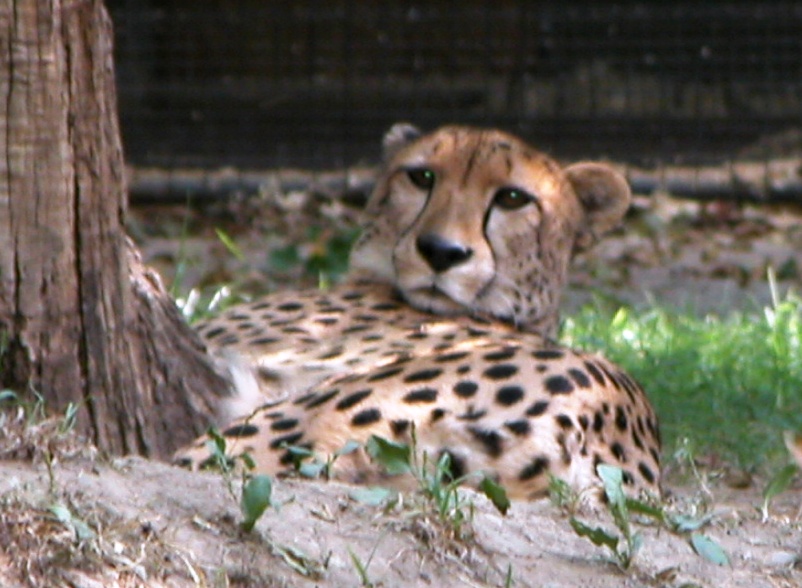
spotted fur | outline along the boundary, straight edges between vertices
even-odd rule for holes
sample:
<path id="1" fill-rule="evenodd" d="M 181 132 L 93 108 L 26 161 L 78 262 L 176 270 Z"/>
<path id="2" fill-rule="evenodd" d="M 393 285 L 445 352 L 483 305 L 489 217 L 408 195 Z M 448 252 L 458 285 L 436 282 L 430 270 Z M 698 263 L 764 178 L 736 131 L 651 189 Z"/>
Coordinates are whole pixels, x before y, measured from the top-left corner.
<path id="1" fill-rule="evenodd" d="M 500 481 L 512 497 L 533 498 L 544 494 L 550 474 L 563 479 L 579 490 L 597 485 L 595 467 L 602 462 L 622 467 L 627 487 L 659 493 L 659 437 L 657 420 L 640 386 L 629 376 L 602 357 L 560 347 L 551 340 L 556 329 L 560 297 L 571 257 L 620 221 L 631 197 L 625 180 L 603 164 L 583 163 L 563 168 L 522 141 L 499 131 L 449 126 L 424 136 L 408 125 L 396 125 L 385 139 L 386 162 L 368 206 L 363 234 L 352 252 L 350 280 L 330 292 L 286 292 L 236 307 L 198 327 L 198 331 L 237 385 L 237 400 L 227 412 L 235 420 L 224 429 L 232 453 L 249 452 L 260 472 L 279 473 L 292 467 L 288 446 L 306 447 L 324 459 L 353 439 L 363 444 L 372 434 L 411 444 L 433 458 L 448 453 L 454 476 L 480 470 Z M 360 451 L 336 459 L 333 475 L 351 482 L 393 482 Z M 204 438 L 177 454 L 178 461 L 197 468 L 210 458 Z"/>

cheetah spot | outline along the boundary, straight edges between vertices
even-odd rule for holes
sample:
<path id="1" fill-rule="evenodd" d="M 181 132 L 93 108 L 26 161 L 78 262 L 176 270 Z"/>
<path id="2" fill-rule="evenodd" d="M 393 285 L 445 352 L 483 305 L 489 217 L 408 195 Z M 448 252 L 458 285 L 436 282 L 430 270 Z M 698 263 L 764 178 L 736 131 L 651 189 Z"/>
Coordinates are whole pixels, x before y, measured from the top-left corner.
<path id="1" fill-rule="evenodd" d="M 474 382 L 465 380 L 463 380 L 454 385 L 453 389 L 456 395 L 462 398 L 469 398 L 475 395 L 478 389 L 478 385 Z"/>
<path id="2" fill-rule="evenodd" d="M 544 414 L 550 404 L 546 401 L 537 401 L 530 406 L 526 411 L 526 415 L 531 417 L 535 417 Z"/>
<path id="3" fill-rule="evenodd" d="M 287 446 L 296 444 L 303 436 L 303 432 L 297 432 L 290 434 L 286 435 L 277 437 L 270 442 L 269 447 L 275 450 Z"/>
<path id="4" fill-rule="evenodd" d="M 547 457 L 543 456 L 540 456 L 536 458 L 521 470 L 518 477 L 519 481 L 524 482 L 542 475 L 549 467 L 549 461 Z"/>
<path id="5" fill-rule="evenodd" d="M 421 388 L 410 392 L 403 397 L 403 401 L 409 404 L 423 402 L 434 402 L 437 398 L 438 393 L 437 389 L 431 388 Z"/>
<path id="6" fill-rule="evenodd" d="M 336 405 L 336 409 L 339 411 L 344 411 L 354 406 L 373 393 L 373 389 L 363 389 L 348 395 L 340 400 Z"/>
<path id="7" fill-rule="evenodd" d="M 410 427 L 410 421 L 404 419 L 402 420 L 396 420 L 390 421 L 390 426 L 393 433 L 396 437 L 403 435 Z"/>
<path id="8" fill-rule="evenodd" d="M 499 364 L 487 368 L 483 373 L 484 376 L 490 379 L 495 380 L 506 379 L 516 374 L 519 370 L 518 366 L 511 364 Z"/>
<path id="9" fill-rule="evenodd" d="M 510 406 L 522 400 L 524 396 L 524 391 L 522 387 L 515 385 L 510 386 L 504 386 L 499 389 L 496 394 L 496 402 L 503 406 Z"/>
<path id="10" fill-rule="evenodd" d="M 519 419 L 505 422 L 504 426 L 516 435 L 521 436 L 527 435 L 530 432 L 531 428 L 529 421 L 526 419 Z"/>
<path id="11" fill-rule="evenodd" d="M 402 372 L 404 368 L 402 367 L 393 367 L 395 368 L 388 369 L 372 375 L 366 379 L 369 382 L 374 382 L 379 381 L 390 378 Z"/>
<path id="12" fill-rule="evenodd" d="M 638 469 L 640 473 L 643 477 L 648 483 L 653 484 L 655 480 L 655 476 L 651 469 L 647 465 L 642 462 L 638 463 Z"/>
<path id="13" fill-rule="evenodd" d="M 260 429 L 256 426 L 251 424 L 239 424 L 228 428 L 223 432 L 223 436 L 227 437 L 242 438 L 252 437 L 258 433 Z"/>
<path id="14" fill-rule="evenodd" d="M 327 402 L 339 394 L 339 389 L 334 389 L 327 392 L 321 394 L 315 398 L 311 400 L 306 404 L 306 408 L 309 409 L 315 408 Z"/>
<path id="15" fill-rule="evenodd" d="M 293 429 L 297 427 L 299 423 L 298 419 L 291 418 L 275 420 L 270 426 L 271 430 L 278 431 L 284 431 Z"/>
<path id="16" fill-rule="evenodd" d="M 574 385 L 565 377 L 561 375 L 556 375 L 548 378 L 544 381 L 544 385 L 547 391 L 552 395 L 565 394 L 571 394 L 574 390 Z"/>
<path id="17" fill-rule="evenodd" d="M 432 368 L 418 371 L 409 374 L 404 377 L 404 382 L 407 383 L 426 382 L 436 378 L 442 374 L 442 370 L 438 368 Z"/>
<path id="18" fill-rule="evenodd" d="M 517 348 L 506 348 L 501 350 L 485 354 L 483 357 L 486 361 L 501 361 L 508 360 L 514 357 L 517 351 Z"/>
<path id="19" fill-rule="evenodd" d="M 380 409 L 372 408 L 365 409 L 355 414 L 351 420 L 351 424 L 356 427 L 361 426 L 366 426 L 377 422 L 382 419 Z"/>
<path id="20" fill-rule="evenodd" d="M 557 350 L 537 350 L 532 353 L 532 357 L 541 360 L 553 360 L 560 359 L 565 356 L 563 351 Z"/>
<path id="21" fill-rule="evenodd" d="M 499 432 L 472 426 L 468 428 L 468 430 L 475 440 L 476 440 L 482 444 L 486 452 L 492 457 L 498 457 L 501 455 L 503 447 L 503 439 Z"/>

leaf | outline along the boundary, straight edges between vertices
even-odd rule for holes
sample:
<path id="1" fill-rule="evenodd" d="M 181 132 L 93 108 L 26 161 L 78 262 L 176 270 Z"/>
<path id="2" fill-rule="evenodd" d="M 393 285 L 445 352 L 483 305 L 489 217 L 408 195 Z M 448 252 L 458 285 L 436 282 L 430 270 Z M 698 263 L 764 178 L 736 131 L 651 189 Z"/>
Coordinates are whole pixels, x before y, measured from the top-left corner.
<path id="1" fill-rule="evenodd" d="M 57 503 L 50 506 L 48 509 L 56 518 L 61 523 L 66 527 L 75 533 L 75 537 L 81 541 L 94 539 L 96 535 L 94 531 L 90 528 L 88 524 L 79 518 L 75 517 L 69 508 L 60 503 Z"/>
<path id="2" fill-rule="evenodd" d="M 729 561 L 727 555 L 718 543 L 702 534 L 696 533 L 691 533 L 691 544 L 696 553 L 711 562 L 722 566 L 729 565 Z"/>
<path id="3" fill-rule="evenodd" d="M 623 491 L 623 474 L 622 469 L 604 464 L 600 464 L 597 468 L 597 472 L 603 483 L 605 492 L 609 501 L 608 507 L 616 525 L 623 533 L 625 537 L 630 538 L 631 534 L 629 516 L 627 508 L 627 504 L 626 497 Z"/>
<path id="4" fill-rule="evenodd" d="M 241 526 L 246 532 L 250 532 L 259 518 L 263 514 L 267 507 L 271 505 L 272 481 L 270 477 L 265 475 L 257 475 L 250 479 L 245 485 L 242 492 L 241 507 L 244 516 L 244 520 Z"/>
<path id="5" fill-rule="evenodd" d="M 549 497 L 553 504 L 559 507 L 563 507 L 567 506 L 576 500 L 576 494 L 566 481 L 565 481 L 550 474 L 549 479 L 549 488 L 548 486 Z"/>
<path id="6" fill-rule="evenodd" d="M 338 457 L 350 454 L 357 450 L 361 447 L 360 443 L 354 440 L 349 440 L 338 450 L 333 454 Z"/>
<path id="7" fill-rule="evenodd" d="M 596 546 L 605 546 L 615 553 L 617 552 L 618 538 L 612 535 L 602 528 L 598 527 L 591 527 L 571 516 L 570 523 L 575 532 L 580 536 L 585 537 L 592 541 Z"/>
<path id="8" fill-rule="evenodd" d="M 288 453 L 295 457 L 303 459 L 308 458 L 314 456 L 314 452 L 308 448 L 299 446 L 282 444 L 282 448 L 286 449 Z"/>
<path id="9" fill-rule="evenodd" d="M 669 522 L 672 528 L 677 532 L 683 533 L 695 531 L 707 524 L 713 517 L 714 513 L 710 513 L 702 517 L 697 518 L 686 515 L 673 515 L 669 517 Z"/>
<path id="10" fill-rule="evenodd" d="M 287 450 L 287 454 L 293 465 L 293 467 L 300 471 L 304 460 L 314 457 L 314 452 L 307 448 L 291 445 L 282 444 L 282 447 Z"/>
<path id="11" fill-rule="evenodd" d="M 499 484 L 485 476 L 479 485 L 479 489 L 486 495 L 501 514 L 505 515 L 510 507 L 511 504 L 505 489 Z"/>
<path id="12" fill-rule="evenodd" d="M 377 506 L 383 503 L 394 494 L 392 490 L 381 487 L 363 487 L 352 490 L 349 494 L 350 497 L 357 502 L 370 506 Z"/>
<path id="13" fill-rule="evenodd" d="M 214 454 L 221 457 L 225 455 L 226 449 L 226 440 L 215 427 L 211 427 L 207 430 L 207 434 L 210 439 L 212 443 L 212 447 L 210 449 Z"/>
<path id="14" fill-rule="evenodd" d="M 764 490 L 763 495 L 764 500 L 762 507 L 763 517 L 767 519 L 769 505 L 773 498 L 780 494 L 789 488 L 794 477 L 800 469 L 794 464 L 788 464 L 777 472 L 771 479 Z"/>
<path id="15" fill-rule="evenodd" d="M 273 250 L 270 254 L 270 265 L 277 270 L 284 271 L 294 268 L 301 262 L 301 258 L 298 249 L 296 245 L 289 245 L 285 247 Z"/>
<path id="16" fill-rule="evenodd" d="M 62 524 L 69 529 L 73 529 L 72 521 L 73 517 L 69 508 L 60 503 L 55 503 L 48 507 L 48 509 L 56 518 Z"/>
<path id="17" fill-rule="evenodd" d="M 327 466 L 324 462 L 317 461 L 302 463 L 297 468 L 300 475 L 304 477 L 313 479 L 320 476 Z"/>
<path id="18" fill-rule="evenodd" d="M 254 470 L 256 468 L 256 464 L 253 458 L 250 453 L 245 452 L 239 456 L 246 468 L 250 471 Z"/>
<path id="19" fill-rule="evenodd" d="M 0 403 L 5 402 L 12 402 L 18 400 L 18 395 L 12 390 L 8 389 L 0 390 Z"/>
<path id="20" fill-rule="evenodd" d="M 611 504 L 626 505 L 626 498 L 623 489 L 623 473 L 621 469 L 616 467 L 605 464 L 599 464 L 597 467 L 597 473 L 603 483 L 605 492 Z"/>
<path id="21" fill-rule="evenodd" d="M 643 501 L 626 497 L 625 503 L 629 511 L 642 515 L 647 516 L 659 522 L 664 522 L 666 518 L 665 513 L 661 507 L 651 505 Z"/>
<path id="22" fill-rule="evenodd" d="M 73 518 L 72 525 L 76 533 L 77 537 L 80 541 L 84 541 L 93 539 L 96 537 L 95 533 L 87 523 L 81 519 L 77 518 Z"/>
<path id="23" fill-rule="evenodd" d="M 407 473 L 411 471 L 411 451 L 409 445 L 396 443 L 374 435 L 372 435 L 368 440 L 365 447 L 368 454 L 376 461 L 383 466 L 388 474 L 393 475 L 397 475 Z"/>
<path id="24" fill-rule="evenodd" d="M 219 240 L 223 243 L 227 250 L 239 261 L 244 261 L 245 257 L 241 249 L 225 231 L 216 227 L 215 231 Z"/>

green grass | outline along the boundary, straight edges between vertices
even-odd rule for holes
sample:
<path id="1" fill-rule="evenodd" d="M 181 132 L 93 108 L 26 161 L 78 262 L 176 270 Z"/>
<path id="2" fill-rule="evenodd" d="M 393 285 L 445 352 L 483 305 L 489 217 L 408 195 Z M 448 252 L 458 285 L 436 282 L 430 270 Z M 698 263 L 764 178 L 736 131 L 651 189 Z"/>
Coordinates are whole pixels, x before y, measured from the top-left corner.
<path id="1" fill-rule="evenodd" d="M 714 454 L 738 466 L 765 472 L 780 466 L 787 460 L 782 441 L 783 430 L 802 431 L 802 299 L 790 296 L 759 312 L 733 312 L 725 317 L 708 316 L 700 317 L 690 312 L 657 308 L 640 311 L 625 308 L 614 312 L 601 310 L 598 304 L 586 307 L 564 323 L 562 340 L 572 346 L 600 352 L 623 367 L 643 385 L 660 418 L 666 456 L 689 446 L 694 455 Z"/>

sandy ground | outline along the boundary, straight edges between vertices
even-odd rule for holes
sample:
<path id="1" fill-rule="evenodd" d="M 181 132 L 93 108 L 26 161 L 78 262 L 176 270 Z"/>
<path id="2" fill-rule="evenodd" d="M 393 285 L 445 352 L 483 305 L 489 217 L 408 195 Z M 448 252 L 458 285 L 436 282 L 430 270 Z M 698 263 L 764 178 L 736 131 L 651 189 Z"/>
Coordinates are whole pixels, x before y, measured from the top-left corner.
<path id="1" fill-rule="evenodd" d="M 654 526 L 638 526 L 644 541 L 632 567 L 625 571 L 613 564 L 607 552 L 573 533 L 566 514 L 546 500 L 533 503 L 515 503 L 504 517 L 482 496 L 464 491 L 474 510 L 469 536 L 457 541 L 423 504 L 412 500 L 394 508 L 364 505 L 349 497 L 352 488 L 334 483 L 288 480 L 278 481 L 273 495 L 282 507 L 268 510 L 250 534 L 238 530 L 239 510 L 220 474 L 191 472 L 137 458 L 123 458 L 107 464 L 79 459 L 54 466 L 52 480 L 46 467 L 12 462 L 0 463 L 0 499 L 3 505 L 0 529 L 3 551 L 0 579 L 3 586 L 71 586 L 82 588 L 129 586 L 477 586 L 588 587 L 693 586 L 763 588 L 802 586 L 802 520 L 800 516 L 801 489 L 788 491 L 773 503 L 769 518 L 763 522 L 757 508 L 761 500 L 755 490 L 714 489 L 704 500 L 713 520 L 702 531 L 724 549 L 731 563 L 725 567 L 710 562 L 693 552 L 687 538 Z M 681 488 L 673 500 L 688 512 L 701 505 L 702 492 L 691 485 Z M 73 520 L 61 524 L 49 510 L 55 503 L 68 508 Z M 614 528 L 603 513 L 584 513 L 581 520 Z M 90 531 L 75 531 L 81 520 Z M 357 560 L 366 571 L 359 575 Z"/>

